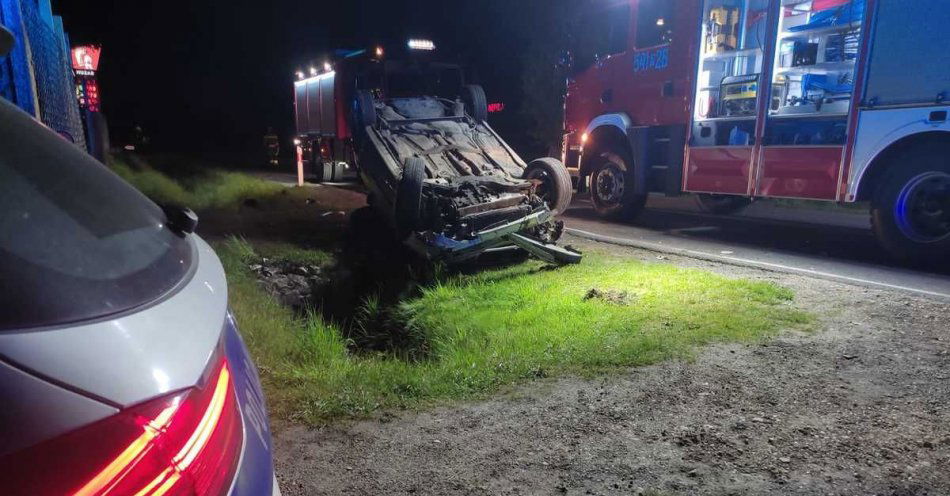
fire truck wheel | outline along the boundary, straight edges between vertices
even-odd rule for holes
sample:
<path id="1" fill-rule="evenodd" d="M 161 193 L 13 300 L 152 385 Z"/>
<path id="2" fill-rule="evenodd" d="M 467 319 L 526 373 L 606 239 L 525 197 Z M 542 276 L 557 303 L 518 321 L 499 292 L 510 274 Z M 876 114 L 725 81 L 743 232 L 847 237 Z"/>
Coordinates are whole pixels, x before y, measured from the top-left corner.
<path id="1" fill-rule="evenodd" d="M 918 265 L 950 265 L 947 258 L 950 251 L 950 165 L 947 161 L 947 147 L 939 144 L 933 144 L 928 146 L 920 146 L 892 163 L 892 167 L 877 189 L 872 204 L 872 222 L 875 235 L 883 247 L 894 257 L 902 262 Z"/>
<path id="2" fill-rule="evenodd" d="M 356 92 L 355 103 L 356 116 L 358 120 L 357 124 L 361 130 L 367 126 L 375 125 L 377 118 L 375 103 L 375 99 L 371 91 L 361 90 Z"/>
<path id="3" fill-rule="evenodd" d="M 631 220 L 640 214 L 645 207 L 648 195 L 639 195 L 635 193 L 632 175 L 628 173 L 629 167 L 626 167 L 624 159 L 613 153 L 607 153 L 599 157 L 601 161 L 596 167 L 591 177 L 591 199 L 595 210 L 600 217 L 618 220 Z"/>
<path id="4" fill-rule="evenodd" d="M 463 88 L 462 101 L 464 102 L 466 111 L 478 122 L 486 121 L 488 117 L 488 111 L 487 98 L 483 88 L 478 85 L 467 85 Z"/>
<path id="5" fill-rule="evenodd" d="M 552 158 L 540 158 L 531 162 L 525 170 L 524 178 L 528 180 L 537 181 L 537 195 L 548 204 L 549 208 L 557 215 L 563 214 L 569 207 L 572 199 L 573 189 L 571 178 L 567 170 L 559 160 Z"/>
<path id="6" fill-rule="evenodd" d="M 403 172 L 402 177 L 398 185 L 394 209 L 395 222 L 400 238 L 404 239 L 414 232 L 420 229 L 422 214 L 422 199 L 423 185 L 426 175 L 425 161 L 417 156 L 407 159 Z"/>
<path id="7" fill-rule="evenodd" d="M 704 212 L 716 215 L 728 215 L 737 213 L 748 207 L 753 201 L 748 198 L 739 196 L 708 194 L 697 194 L 696 198 L 698 205 Z"/>

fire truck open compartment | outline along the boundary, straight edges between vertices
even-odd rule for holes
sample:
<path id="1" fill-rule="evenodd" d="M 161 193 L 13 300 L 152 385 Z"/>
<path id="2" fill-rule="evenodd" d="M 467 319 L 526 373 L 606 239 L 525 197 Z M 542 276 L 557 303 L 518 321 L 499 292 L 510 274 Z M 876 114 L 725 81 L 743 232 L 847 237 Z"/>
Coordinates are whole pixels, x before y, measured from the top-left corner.
<path id="1" fill-rule="evenodd" d="M 836 200 L 849 117 L 855 90 L 856 65 L 861 45 L 865 0 L 705 0 L 690 146 L 689 173 L 685 189 L 690 191 L 753 196 Z"/>

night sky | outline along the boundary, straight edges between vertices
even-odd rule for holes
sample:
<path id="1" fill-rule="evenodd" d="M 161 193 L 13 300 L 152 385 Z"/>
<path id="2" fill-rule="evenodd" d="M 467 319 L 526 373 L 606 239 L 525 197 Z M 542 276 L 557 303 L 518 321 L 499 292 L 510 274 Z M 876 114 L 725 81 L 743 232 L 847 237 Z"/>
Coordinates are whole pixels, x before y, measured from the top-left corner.
<path id="1" fill-rule="evenodd" d="M 538 36 L 552 37 L 550 25 L 562 16 L 571 0 L 343 0 L 332 2 L 297 0 L 250 1 L 246 0 L 140 1 L 53 0 L 54 13 L 62 15 L 73 44 L 98 43 L 104 48 L 99 77 L 104 109 L 118 143 L 133 123 L 143 126 L 161 150 L 241 153 L 259 145 L 268 125 L 276 128 L 289 140 L 292 129 L 292 87 L 295 71 L 339 48 L 359 48 L 416 36 L 434 39 L 444 54 L 451 54 L 470 66 L 478 82 L 484 85 L 490 100 L 506 102 L 506 114 L 495 117 L 499 132 L 516 134 L 509 140 L 521 142 L 518 104 L 524 92 L 521 82 L 524 54 L 519 50 Z M 560 40 L 546 39 L 542 42 L 556 45 Z"/>

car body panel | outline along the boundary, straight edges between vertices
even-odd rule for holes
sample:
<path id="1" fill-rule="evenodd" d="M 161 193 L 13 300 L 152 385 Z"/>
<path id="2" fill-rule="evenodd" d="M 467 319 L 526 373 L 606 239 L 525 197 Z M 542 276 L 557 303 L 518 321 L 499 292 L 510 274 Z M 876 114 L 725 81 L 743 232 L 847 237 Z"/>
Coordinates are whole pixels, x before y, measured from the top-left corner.
<path id="1" fill-rule="evenodd" d="M 64 200 L 60 209 L 4 210 L 14 218 L 31 220 L 11 230 L 27 251 L 47 245 L 67 246 L 63 252 L 80 260 L 98 254 L 97 266 L 50 256 L 51 261 L 85 270 L 83 277 L 107 279 L 123 263 L 134 262 L 143 251 L 173 248 L 151 274 L 135 265 L 111 280 L 110 292 L 103 296 L 88 288 L 52 281 L 53 277 L 34 270 L 18 280 L 10 277 L 4 300 L 9 305 L 29 303 L 28 319 L 10 321 L 0 334 L 0 397 L 5 401 L 0 412 L 0 455 L 39 468 L 39 484 L 45 485 L 48 468 L 33 449 L 59 448 L 58 438 L 89 426 L 120 415 L 123 410 L 160 398 L 164 400 L 206 383 L 211 365 L 218 366 L 222 350 L 228 362 L 242 422 L 241 451 L 229 493 L 237 495 L 280 495 L 274 471 L 267 412 L 256 369 L 229 312 L 227 282 L 222 264 L 210 246 L 195 235 L 176 233 L 168 228 L 168 214 L 74 147 L 66 146 L 38 122 L 0 100 L 0 112 L 9 117 L 1 134 L 10 139 L 21 139 L 24 146 L 0 151 L 0 173 L 13 171 L 8 177 L 18 178 L 10 163 L 36 173 L 33 183 L 20 181 L 5 182 L 9 193 L 33 191 L 42 185 L 71 200 L 77 187 L 89 194 L 74 204 Z M 142 223 L 163 235 L 141 239 L 117 237 L 115 243 L 125 250 L 107 251 L 43 237 L 43 233 L 60 232 L 61 218 L 79 213 L 88 229 L 101 237 L 126 232 Z M 91 456 L 108 455 L 108 451 L 77 449 L 66 440 L 61 455 L 78 461 Z M 94 191 L 58 175 L 69 168 L 82 178 L 107 187 Z M 83 314 L 53 312 L 57 304 L 71 305 L 83 299 Z M 123 208 L 145 210 L 138 218 L 109 217 Z M 158 284 L 141 284 L 147 275 L 162 275 Z M 6 491 L 29 491 L 27 487 L 7 484 Z M 127 296 L 134 291 L 135 298 L 109 298 L 114 295 Z M 19 263 L 15 256 L 7 267 Z M 111 422 L 97 425 L 109 429 Z"/>
<path id="2" fill-rule="evenodd" d="M 231 491 L 231 495 L 263 495 L 276 492 L 277 488 L 274 476 L 272 449 L 269 424 L 265 401 L 256 369 L 240 336 L 232 316 L 228 315 L 224 330 L 223 340 L 226 354 L 234 380 L 234 385 L 241 411 L 244 427 L 244 447 L 241 462 Z"/>
<path id="3" fill-rule="evenodd" d="M 0 457 L 32 446 L 40 442 L 66 433 L 118 413 L 118 409 L 46 381 L 0 361 L 0 398 L 4 398 L 4 405 L 0 410 Z"/>
<path id="4" fill-rule="evenodd" d="M 227 309 L 227 287 L 223 269 L 212 248 L 195 236 L 197 270 L 191 279 L 174 294 L 143 311 L 138 311 L 110 320 L 48 330 L 33 330 L 0 334 L 0 354 L 8 362 L 57 383 L 68 384 L 77 390 L 120 407 L 127 407 L 170 392 L 194 386 L 200 379 L 219 340 Z"/>

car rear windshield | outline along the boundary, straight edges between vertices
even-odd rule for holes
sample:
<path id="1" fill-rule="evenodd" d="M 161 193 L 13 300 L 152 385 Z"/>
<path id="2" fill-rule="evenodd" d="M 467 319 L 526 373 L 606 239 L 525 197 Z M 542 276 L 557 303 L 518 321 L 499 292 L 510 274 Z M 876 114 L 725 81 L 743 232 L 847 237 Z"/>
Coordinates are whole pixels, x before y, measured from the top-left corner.
<path id="1" fill-rule="evenodd" d="M 102 165 L 73 145 L 0 99 L 0 266 L 0 330 L 20 329 L 63 324 L 105 317 L 153 302 L 172 289 L 190 272 L 194 257 L 192 244 L 165 228 L 165 215 L 161 209 Z"/>

